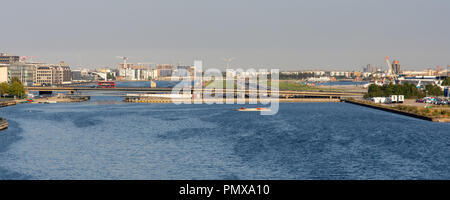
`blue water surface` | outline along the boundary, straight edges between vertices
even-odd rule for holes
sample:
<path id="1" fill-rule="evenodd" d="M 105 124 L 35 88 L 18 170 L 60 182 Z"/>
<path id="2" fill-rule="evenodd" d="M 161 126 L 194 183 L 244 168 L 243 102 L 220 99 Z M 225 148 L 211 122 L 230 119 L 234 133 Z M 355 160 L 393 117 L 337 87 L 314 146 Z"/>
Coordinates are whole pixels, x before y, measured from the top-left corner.
<path id="1" fill-rule="evenodd" d="M 450 124 L 435 123 L 345 103 L 282 103 L 278 115 L 263 116 L 256 112 L 238 112 L 233 110 L 241 105 L 185 105 L 163 104 L 126 104 L 120 102 L 120 97 L 93 97 L 90 102 L 67 104 L 24 104 L 0 109 L 0 116 L 8 118 L 10 128 L 0 133 L 0 179 L 450 179 Z"/>

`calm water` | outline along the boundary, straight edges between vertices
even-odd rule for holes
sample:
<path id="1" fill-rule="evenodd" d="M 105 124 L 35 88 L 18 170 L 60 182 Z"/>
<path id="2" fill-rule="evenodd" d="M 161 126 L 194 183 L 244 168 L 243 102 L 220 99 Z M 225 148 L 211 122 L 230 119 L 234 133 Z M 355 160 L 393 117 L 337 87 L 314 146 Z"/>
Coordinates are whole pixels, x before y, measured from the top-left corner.
<path id="1" fill-rule="evenodd" d="M 450 124 L 434 123 L 344 103 L 303 103 L 281 104 L 279 113 L 274 116 L 262 116 L 254 112 L 240 112 L 232 111 L 238 105 L 184 105 L 162 104 L 109 104 L 113 100 L 121 101 L 119 97 L 94 97 L 91 102 L 72 104 L 49 104 L 19 105 L 0 109 L 0 116 L 8 118 L 10 128 L 0 133 L 0 179 L 450 179 Z"/>

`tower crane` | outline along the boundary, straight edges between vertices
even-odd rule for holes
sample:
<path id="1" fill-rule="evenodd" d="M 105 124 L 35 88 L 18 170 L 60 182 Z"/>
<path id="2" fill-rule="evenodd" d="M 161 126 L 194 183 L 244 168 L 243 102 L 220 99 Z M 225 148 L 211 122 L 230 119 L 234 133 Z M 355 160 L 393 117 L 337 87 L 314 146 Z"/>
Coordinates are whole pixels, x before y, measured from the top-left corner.
<path id="1" fill-rule="evenodd" d="M 230 67 L 230 63 L 234 60 L 236 59 L 232 57 L 229 58 L 223 58 L 222 61 L 223 59 L 226 63 L 226 69 L 227 71 Z"/>
<path id="2" fill-rule="evenodd" d="M 33 62 L 32 59 L 35 58 L 39 58 L 36 56 L 21 56 L 20 59 L 22 62 L 28 62 L 26 61 Z"/>
<path id="3" fill-rule="evenodd" d="M 393 66 L 389 60 L 388 56 L 386 56 L 385 59 L 388 66 L 388 77 L 390 78 L 391 82 L 393 82 L 395 85 L 398 81 L 398 76 L 395 69 L 393 69 Z"/>
<path id="4" fill-rule="evenodd" d="M 228 58 L 223 58 L 222 61 L 223 59 L 226 63 L 225 76 L 226 77 L 230 76 L 229 75 L 229 72 L 228 72 L 230 68 L 230 65 L 231 61 L 232 61 L 236 58 L 230 57 Z"/>
<path id="5" fill-rule="evenodd" d="M 127 68 L 127 63 L 128 57 L 122 56 L 117 56 L 115 57 L 119 58 L 123 60 L 123 67 L 126 68 Z"/>

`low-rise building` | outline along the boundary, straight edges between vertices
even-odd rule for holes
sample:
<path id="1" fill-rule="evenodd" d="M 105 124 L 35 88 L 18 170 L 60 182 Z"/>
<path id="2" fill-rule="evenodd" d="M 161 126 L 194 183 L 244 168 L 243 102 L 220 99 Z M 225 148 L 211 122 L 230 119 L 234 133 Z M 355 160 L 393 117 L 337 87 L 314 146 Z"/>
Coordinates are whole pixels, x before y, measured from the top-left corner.
<path id="1" fill-rule="evenodd" d="M 9 81 L 14 77 L 18 78 L 25 86 L 29 86 L 33 85 L 35 69 L 39 64 L 21 63 L 15 63 L 8 65 L 8 81 Z"/>
<path id="2" fill-rule="evenodd" d="M 36 67 L 35 67 L 33 83 L 35 85 L 57 85 L 66 83 L 70 83 L 72 80 L 72 74 L 70 68 L 66 63 L 62 62 L 58 63 L 60 64 L 54 65 L 40 65 Z"/>
<path id="3" fill-rule="evenodd" d="M 63 60 L 62 62 L 55 66 L 56 72 L 55 84 L 59 84 L 70 83 L 72 79 L 71 69 L 70 68 Z"/>
<path id="4" fill-rule="evenodd" d="M 158 72 L 158 77 L 171 77 L 172 75 L 173 69 L 173 65 L 163 64 L 159 65 L 156 65 L 156 68 Z"/>
<path id="5" fill-rule="evenodd" d="M 72 76 L 72 81 L 76 81 L 78 82 L 84 80 L 82 75 L 81 70 L 71 70 Z"/>
<path id="6" fill-rule="evenodd" d="M 53 70 L 51 66 L 38 66 L 37 68 L 36 66 L 34 81 L 33 80 L 34 85 L 40 85 L 38 86 L 48 85 L 52 85 L 54 78 L 54 74 Z"/>
<path id="7" fill-rule="evenodd" d="M 5 82 L 9 81 L 8 80 L 8 65 L 4 64 L 0 64 L 0 83 Z"/>
<path id="8" fill-rule="evenodd" d="M 20 61 L 20 57 L 18 56 L 11 55 L 6 53 L 0 53 L 0 64 L 9 64 L 18 63 Z"/>

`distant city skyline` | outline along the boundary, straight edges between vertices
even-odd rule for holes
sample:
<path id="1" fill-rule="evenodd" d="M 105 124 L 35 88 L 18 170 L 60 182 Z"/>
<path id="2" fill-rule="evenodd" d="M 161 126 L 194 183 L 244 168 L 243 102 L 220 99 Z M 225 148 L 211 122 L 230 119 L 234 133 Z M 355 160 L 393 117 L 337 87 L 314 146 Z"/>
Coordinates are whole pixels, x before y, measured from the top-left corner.
<path id="1" fill-rule="evenodd" d="M 84 0 L 67 2 L 47 0 L 41 1 L 10 1 L 2 2 L 2 7 L 7 8 L 0 12 L 4 29 L 0 37 L 0 51 L 21 56 L 38 56 L 34 60 L 52 63 L 58 63 L 63 60 L 73 68 L 82 67 L 115 67 L 122 61 L 115 56 L 128 56 L 130 62 L 148 62 L 174 64 L 193 64 L 193 60 L 203 60 L 205 67 L 225 68 L 226 63 L 222 58 L 229 57 L 237 58 L 230 64 L 234 68 L 278 68 L 282 70 L 304 70 L 308 69 L 339 70 L 360 70 L 368 64 L 386 69 L 384 57 L 388 55 L 391 60 L 399 60 L 404 70 L 419 70 L 434 68 L 439 64 L 443 70 L 450 64 L 450 29 L 448 25 L 450 2 L 443 0 L 426 1 L 412 0 L 408 1 L 404 0 L 393 1 L 379 0 L 359 1 L 355 0 L 327 1 L 236 1 L 208 1 L 204 0 L 182 1 L 90 1 Z"/>

